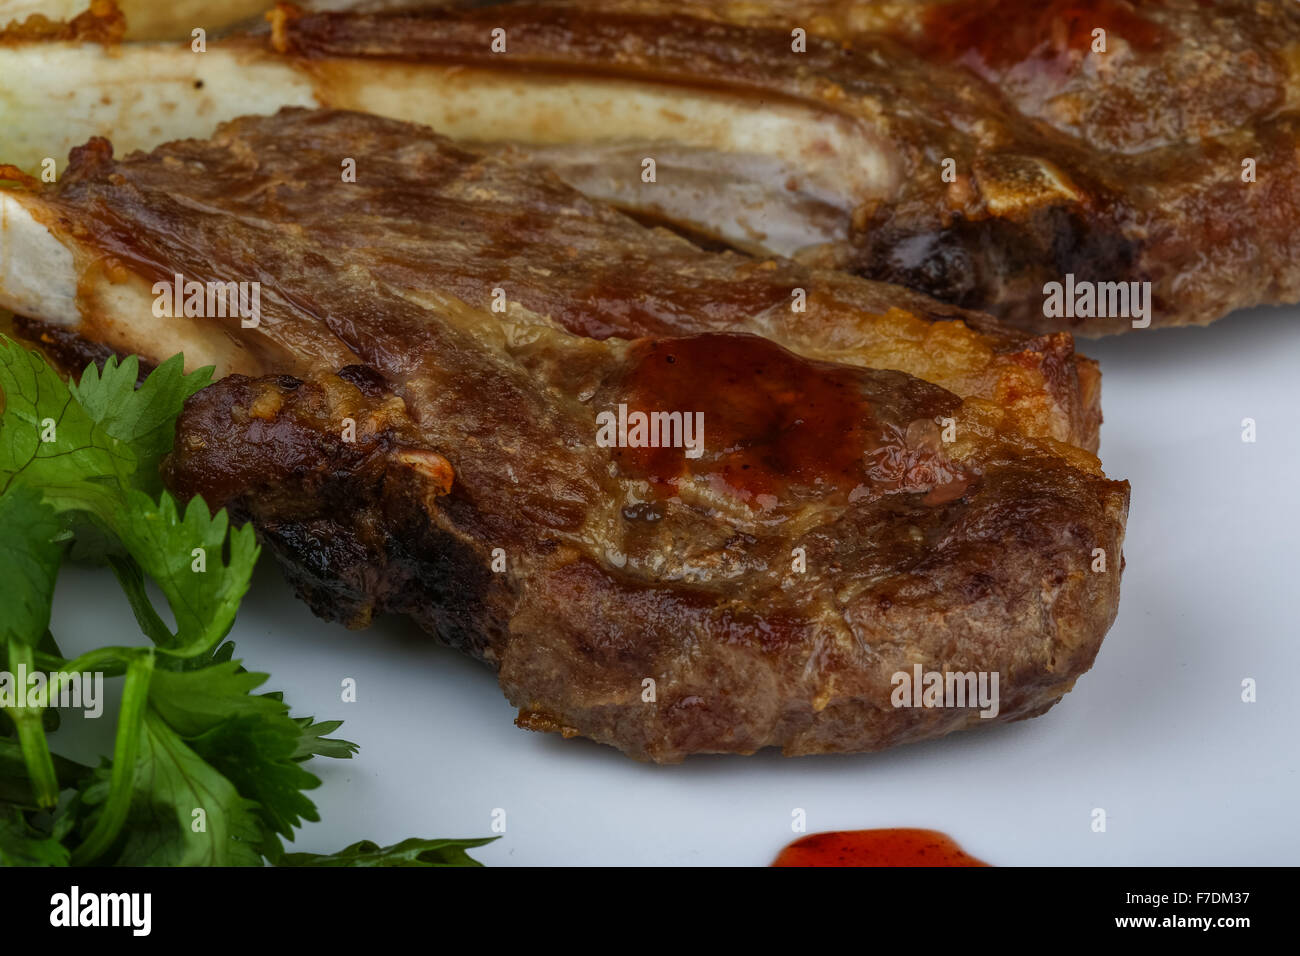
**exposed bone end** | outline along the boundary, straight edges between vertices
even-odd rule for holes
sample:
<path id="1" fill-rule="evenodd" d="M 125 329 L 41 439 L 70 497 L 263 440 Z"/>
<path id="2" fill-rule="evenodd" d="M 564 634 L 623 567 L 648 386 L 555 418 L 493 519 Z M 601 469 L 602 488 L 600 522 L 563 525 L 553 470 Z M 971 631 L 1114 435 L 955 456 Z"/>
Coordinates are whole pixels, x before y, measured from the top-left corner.
<path id="1" fill-rule="evenodd" d="M 0 308 L 103 345 L 120 355 L 137 354 L 154 365 L 179 352 L 186 353 L 186 370 L 213 363 L 217 377 L 236 372 L 255 375 L 265 372 L 258 354 L 216 322 L 177 317 L 155 316 L 152 284 L 147 278 L 108 261 L 70 237 L 60 237 L 44 224 L 55 216 L 34 193 L 19 189 L 0 189 Z"/>
<path id="2" fill-rule="evenodd" d="M 73 254 L 32 214 L 39 201 L 31 194 L 20 190 L 0 189 L 0 306 L 20 314 L 61 326 L 75 326 L 79 317 L 76 305 L 77 283 Z M 5 172 L 3 178 L 14 179 L 21 173 Z"/>
<path id="3" fill-rule="evenodd" d="M 257 40 L 222 39 L 204 55 L 195 55 L 186 44 L 126 44 L 110 49 L 91 42 L 43 42 L 0 47 L 0 77 L 22 77 L 22 82 L 5 83 L 0 102 L 0 161 L 39 174 L 44 158 L 54 158 L 61 175 L 68 152 L 96 135 L 111 139 L 117 156 L 154 147 L 165 140 L 209 137 L 218 124 L 244 114 L 272 113 L 284 105 L 318 106 L 311 80 L 287 61 L 276 60 Z M 57 114 L 57 122 L 51 122 L 51 110 Z"/>

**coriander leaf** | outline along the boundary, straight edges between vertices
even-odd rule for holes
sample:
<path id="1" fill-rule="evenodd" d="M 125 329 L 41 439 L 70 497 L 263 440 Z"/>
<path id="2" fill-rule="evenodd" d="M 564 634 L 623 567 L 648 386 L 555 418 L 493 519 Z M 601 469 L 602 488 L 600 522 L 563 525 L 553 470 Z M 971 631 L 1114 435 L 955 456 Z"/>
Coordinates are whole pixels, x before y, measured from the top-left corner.
<path id="1" fill-rule="evenodd" d="M 187 743 L 209 764 L 228 778 L 242 795 L 250 799 L 262 825 L 258 848 L 262 854 L 274 860 L 283 852 L 278 837 L 282 836 L 292 840 L 294 828 L 302 826 L 304 821 L 319 822 L 319 814 L 314 804 L 302 792 L 320 786 L 320 780 L 292 758 L 297 738 L 284 734 L 282 725 L 244 716 L 224 721 L 198 737 L 188 739 Z"/>
<path id="2" fill-rule="evenodd" d="M 166 598 L 178 626 L 165 649 L 175 656 L 192 658 L 209 653 L 231 628 L 241 600 L 247 591 L 259 551 L 251 525 L 231 529 L 224 509 L 214 516 L 200 497 L 193 498 L 182 513 L 169 493 L 164 492 L 157 503 L 136 489 L 126 493 L 126 508 L 112 523 L 127 549 L 146 574 L 154 580 Z M 229 532 L 229 561 L 223 557 Z"/>
<path id="3" fill-rule="evenodd" d="M 297 749 L 294 756 L 294 760 L 305 760 L 312 756 L 322 756 L 340 759 L 349 759 L 355 755 L 359 749 L 358 744 L 339 738 L 329 738 L 323 735 L 333 732 L 344 723 L 336 720 L 316 722 L 310 717 L 305 718 L 293 718 L 301 730 Z"/>
<path id="4" fill-rule="evenodd" d="M 237 661 L 231 660 L 191 671 L 174 672 L 158 671 L 153 676 L 149 687 L 151 707 L 182 737 L 192 737 L 204 733 L 229 717 L 248 716 L 270 721 L 284 717 L 286 731 L 296 739 L 298 733 L 297 724 L 287 716 L 288 708 L 283 702 L 266 695 L 254 695 L 250 692 L 264 683 L 270 675 L 243 670 Z"/>
<path id="5" fill-rule="evenodd" d="M 39 644 L 47 633 L 54 588 L 63 553 L 63 544 L 55 539 L 62 530 L 57 514 L 43 502 L 39 490 L 18 484 L 0 497 L 0 602 L 6 611 L 0 617 L 0 643 L 16 640 L 32 646 Z"/>
<path id="6" fill-rule="evenodd" d="M 156 713 L 147 712 L 144 718 L 130 809 L 118 840 L 119 850 L 111 860 L 118 866 L 180 866 L 184 865 L 251 866 L 262 865 L 257 847 L 260 833 L 254 802 L 241 796 L 233 784 L 194 752 Z M 89 811 L 87 823 L 94 823 L 94 813 L 108 797 L 110 768 L 106 766 L 96 769 L 94 782 L 80 794 L 81 812 Z"/>
<path id="7" fill-rule="evenodd" d="M 92 364 L 84 372 L 79 383 L 70 387 L 71 394 L 85 410 L 107 433 L 132 447 L 138 462 L 134 477 L 135 486 L 154 495 L 162 489 L 157 469 L 159 462 L 172 448 L 176 420 L 186 399 L 211 382 L 213 367 L 205 367 L 187 375 L 183 372 L 183 356 L 179 354 L 158 365 L 137 389 L 139 366 L 137 356 L 130 356 L 119 364 L 116 357 L 110 357 L 105 363 L 102 371 Z"/>
<path id="8" fill-rule="evenodd" d="M 66 866 L 69 861 L 69 851 L 56 836 L 42 833 L 30 826 L 22 812 L 16 807 L 0 804 L 0 866 Z"/>
<path id="9" fill-rule="evenodd" d="M 278 695 L 253 695 L 251 691 L 266 681 L 268 675 L 245 671 L 234 660 L 181 672 L 155 672 L 150 688 L 151 707 L 197 754 L 230 779 L 242 794 L 257 802 L 258 815 L 267 828 L 267 855 L 276 855 L 280 848 L 271 833 L 292 838 L 293 830 L 305 820 L 319 820 L 315 805 L 301 792 L 319 786 L 319 779 L 302 768 L 298 758 L 302 729 Z"/>
<path id="10" fill-rule="evenodd" d="M 93 514 L 82 512 L 67 512 L 62 516 L 66 530 L 64 535 L 72 538 L 66 559 L 78 564 L 100 564 L 113 557 L 123 557 L 125 553 L 120 541 L 104 522 Z"/>
<path id="11" fill-rule="evenodd" d="M 66 384 L 42 357 L 0 336 L 0 386 L 5 404 L 0 433 L 0 495 L 19 482 L 41 489 L 46 502 L 59 511 L 82 508 L 106 519 L 112 516 L 117 495 L 115 486 L 134 472 L 137 463 L 132 449 L 100 428 L 72 396 Z"/>
<path id="12" fill-rule="evenodd" d="M 313 717 L 293 718 L 300 729 L 299 745 L 294 760 L 306 760 L 313 756 L 325 756 L 337 759 L 350 759 L 359 749 L 358 744 L 339 738 L 328 738 L 323 735 L 333 732 L 343 725 L 342 720 L 316 722 Z M 265 696 L 283 701 L 283 692 L 268 692 Z M 223 650 L 227 647 L 233 648 L 233 644 L 223 645 Z"/>
<path id="13" fill-rule="evenodd" d="M 468 839 L 427 839 L 412 838 L 387 847 L 381 847 L 372 841 L 364 840 L 353 844 L 333 854 L 294 853 L 285 855 L 279 862 L 280 866 L 349 867 L 395 867 L 399 866 L 476 867 L 483 865 L 470 857 L 466 850 L 492 842 L 497 837 Z"/>

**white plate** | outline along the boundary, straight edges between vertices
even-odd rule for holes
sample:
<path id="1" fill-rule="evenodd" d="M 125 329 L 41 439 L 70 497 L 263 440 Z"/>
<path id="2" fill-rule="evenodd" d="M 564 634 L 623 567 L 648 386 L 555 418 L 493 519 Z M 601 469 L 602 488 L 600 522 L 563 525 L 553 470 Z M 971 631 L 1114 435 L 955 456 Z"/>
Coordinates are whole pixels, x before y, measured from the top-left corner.
<path id="1" fill-rule="evenodd" d="M 1100 359 L 1104 373 L 1102 455 L 1108 475 L 1130 479 L 1133 489 L 1120 614 L 1090 673 L 1047 716 L 873 755 L 786 759 L 776 755 L 695 758 L 672 768 L 638 764 L 607 747 L 515 729 L 513 714 L 487 670 L 395 620 L 358 633 L 315 620 L 265 558 L 232 635 L 247 666 L 273 674 L 267 689 L 283 689 L 296 714 L 345 719 L 342 735 L 362 745 L 358 759 L 311 763 L 325 784 L 312 794 L 323 820 L 303 830 L 293 849 L 328 852 L 365 837 L 389 844 L 410 836 L 489 836 L 494 809 L 506 810 L 504 838 L 475 854 L 487 864 L 766 864 L 792 838 L 792 810 L 806 810 L 808 830 L 909 826 L 946 830 L 974 855 L 997 864 L 1300 864 L 1300 746 L 1300 694 L 1286 682 L 1300 674 L 1297 592 L 1300 588 L 1300 308 L 1241 313 L 1206 329 L 1146 330 L 1080 347 Z M 53 625 L 66 653 L 140 637 L 110 573 L 69 568 L 60 580 Z M 340 702 L 340 681 L 356 678 L 358 701 Z M 1242 703 L 1242 680 L 1258 682 L 1258 703 Z M 1242 442 L 1244 418 L 1257 422 L 1257 442 Z M 1106 832 L 1092 832 L 1094 807 L 1107 813 Z M 102 743 L 113 731 L 108 718 L 91 731 Z"/>

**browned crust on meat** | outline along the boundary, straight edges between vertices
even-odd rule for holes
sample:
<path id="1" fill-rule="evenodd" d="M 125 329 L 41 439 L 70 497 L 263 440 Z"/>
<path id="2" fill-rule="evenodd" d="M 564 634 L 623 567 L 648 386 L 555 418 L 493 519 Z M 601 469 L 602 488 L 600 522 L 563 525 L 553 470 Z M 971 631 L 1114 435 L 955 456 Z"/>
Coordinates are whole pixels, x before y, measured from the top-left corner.
<path id="1" fill-rule="evenodd" d="M 15 314 L 10 321 L 8 332 L 36 347 L 63 375 L 77 376 L 92 364 L 102 369 L 105 362 L 116 353 L 108 346 L 92 340 L 73 330 Z M 154 366 L 147 359 L 140 362 L 140 375 L 142 380 Z"/>
<path id="2" fill-rule="evenodd" d="M 0 28 L 0 46 L 10 46 L 36 42 L 92 42 L 104 45 L 113 45 L 121 42 L 125 34 L 126 19 L 112 0 L 91 0 L 87 10 L 68 21 L 51 20 L 40 14 L 31 14 L 23 22 L 13 21 Z"/>

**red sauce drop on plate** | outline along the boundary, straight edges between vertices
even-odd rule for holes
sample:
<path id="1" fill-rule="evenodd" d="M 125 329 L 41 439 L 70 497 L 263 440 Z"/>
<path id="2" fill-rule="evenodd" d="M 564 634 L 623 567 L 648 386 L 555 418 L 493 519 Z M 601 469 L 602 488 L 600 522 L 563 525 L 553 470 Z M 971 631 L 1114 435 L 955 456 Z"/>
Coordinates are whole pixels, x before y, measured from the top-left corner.
<path id="1" fill-rule="evenodd" d="M 984 867 L 990 865 L 969 855 L 951 838 L 940 832 L 926 829 L 898 828 L 829 832 L 810 835 L 792 843 L 782 851 L 772 865 L 776 867 Z"/>

